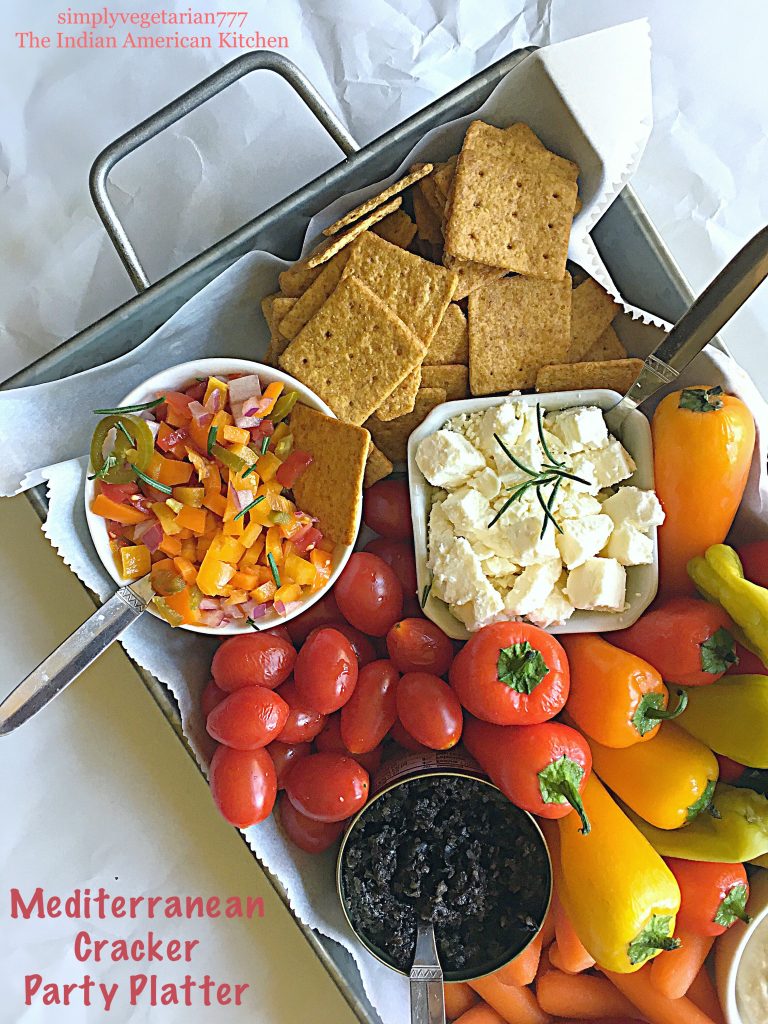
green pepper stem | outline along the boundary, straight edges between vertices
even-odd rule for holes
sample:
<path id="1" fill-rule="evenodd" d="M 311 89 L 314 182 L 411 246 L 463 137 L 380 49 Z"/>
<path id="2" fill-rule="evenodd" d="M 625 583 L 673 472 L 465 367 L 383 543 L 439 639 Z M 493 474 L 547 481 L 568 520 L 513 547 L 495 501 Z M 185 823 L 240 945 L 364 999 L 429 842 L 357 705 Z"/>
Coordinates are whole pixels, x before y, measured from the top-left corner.
<path id="1" fill-rule="evenodd" d="M 688 702 L 688 695 L 684 690 L 680 689 L 675 692 L 678 698 L 678 705 L 673 709 L 649 708 L 645 713 L 645 717 L 649 719 L 660 720 L 671 720 L 677 718 L 686 709 Z"/>
<path id="2" fill-rule="evenodd" d="M 655 941 L 646 943 L 647 948 L 668 951 L 675 950 L 681 947 L 682 941 L 678 938 L 670 936 L 665 938 L 660 938 Z"/>
<path id="3" fill-rule="evenodd" d="M 569 779 L 564 778 L 553 788 L 558 791 L 576 812 L 582 823 L 580 833 L 587 836 L 591 830 L 591 826 L 585 811 L 581 797 L 577 786 Z"/>

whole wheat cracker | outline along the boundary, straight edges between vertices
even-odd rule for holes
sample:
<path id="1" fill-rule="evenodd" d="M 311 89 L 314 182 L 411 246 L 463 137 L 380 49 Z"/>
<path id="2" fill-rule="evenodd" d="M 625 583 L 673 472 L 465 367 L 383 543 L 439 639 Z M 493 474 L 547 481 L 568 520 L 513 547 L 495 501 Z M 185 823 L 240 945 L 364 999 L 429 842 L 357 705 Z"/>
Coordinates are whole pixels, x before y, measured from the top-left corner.
<path id="1" fill-rule="evenodd" d="M 317 267 L 339 253 L 342 249 L 353 242 L 371 227 L 402 206 L 402 196 L 397 196 L 375 209 L 340 233 L 330 237 L 316 248 L 307 258 L 307 266 L 311 268 Z"/>
<path id="2" fill-rule="evenodd" d="M 317 518 L 323 533 L 336 543 L 351 544 L 355 540 L 361 507 L 363 482 L 371 435 L 364 428 L 346 423 L 298 403 L 291 414 L 291 430 L 295 447 L 311 454 L 313 461 L 296 481 L 292 488 L 298 506 L 304 511 Z"/>
<path id="3" fill-rule="evenodd" d="M 404 210 L 400 209 L 389 215 L 372 227 L 371 231 L 400 248 L 407 249 L 411 243 L 417 231 L 417 226 Z"/>
<path id="4" fill-rule="evenodd" d="M 415 164 L 407 175 L 397 181 L 377 195 L 363 202 L 333 223 L 323 231 L 324 235 L 331 236 L 350 224 L 360 219 L 373 210 L 379 207 L 392 197 L 404 191 L 409 187 L 432 172 L 434 166 L 430 163 Z"/>
<path id="5" fill-rule="evenodd" d="M 435 333 L 456 288 L 456 274 L 413 253 L 407 252 L 368 232 L 355 242 L 343 276 L 355 275 L 365 282 L 423 342 L 426 349 Z"/>
<path id="6" fill-rule="evenodd" d="M 505 269 L 490 267 L 480 263 L 459 258 L 443 252 L 443 265 L 457 273 L 458 282 L 454 298 L 455 302 L 466 297 L 473 291 L 503 277 L 508 273 Z"/>
<path id="7" fill-rule="evenodd" d="M 415 189 L 412 196 L 414 215 L 417 227 L 418 237 L 424 241 L 434 245 L 442 245 L 443 237 L 440 222 L 420 190 Z"/>
<path id="8" fill-rule="evenodd" d="M 627 358 L 604 361 L 565 363 L 543 366 L 538 372 L 536 380 L 536 391 L 543 392 L 566 390 L 580 390 L 596 388 L 609 388 L 623 394 L 629 390 L 642 369 L 643 361 L 635 358 Z"/>
<path id="9" fill-rule="evenodd" d="M 321 272 L 321 267 L 308 267 L 305 259 L 296 262 L 285 270 L 281 272 L 278 279 L 281 291 L 285 296 L 296 298 L 303 294 Z"/>
<path id="10" fill-rule="evenodd" d="M 422 367 L 420 364 L 410 373 L 403 380 L 383 402 L 380 407 L 376 410 L 375 415 L 379 420 L 392 420 L 413 410 L 416 396 L 421 385 Z"/>
<path id="11" fill-rule="evenodd" d="M 445 391 L 437 388 L 421 388 L 417 394 L 414 410 L 409 414 L 390 421 L 381 421 L 372 416 L 364 425 L 370 432 L 374 443 L 389 460 L 394 463 L 406 461 L 407 445 L 409 436 L 434 408 L 445 401 Z"/>
<path id="12" fill-rule="evenodd" d="M 332 260 L 322 266 L 320 274 L 299 298 L 279 323 L 279 332 L 285 338 L 293 340 L 302 328 L 320 308 L 330 295 L 338 283 L 348 260 L 349 250 L 344 249 Z"/>
<path id="13" fill-rule="evenodd" d="M 437 192 L 442 201 L 443 205 L 447 202 L 450 190 L 450 186 L 455 172 L 455 168 L 458 158 L 458 154 L 455 154 L 442 164 L 436 166 L 432 176 L 434 181 Z"/>
<path id="14" fill-rule="evenodd" d="M 357 277 L 345 274 L 336 288 L 319 310 L 280 356 L 279 365 L 311 389 L 328 404 L 340 419 L 360 425 L 423 359 L 424 347 L 421 341 L 400 319 L 379 296 Z"/>
<path id="15" fill-rule="evenodd" d="M 619 304 L 597 281 L 590 277 L 572 290 L 571 325 L 571 343 L 566 361 L 576 362 L 584 360 L 586 354 L 610 324 L 621 308 Z"/>
<path id="16" fill-rule="evenodd" d="M 445 313 L 425 355 L 425 362 L 431 365 L 468 363 L 469 351 L 469 343 L 467 321 L 463 311 L 455 302 L 451 302 L 446 309 Z"/>
<path id="17" fill-rule="evenodd" d="M 570 275 L 566 273 L 562 281 L 549 281 L 517 276 L 500 280 L 471 294 L 468 307 L 470 388 L 474 396 L 534 387 L 537 371 L 544 365 L 563 361 L 570 344 L 570 321 L 571 287 Z"/>
<path id="18" fill-rule="evenodd" d="M 587 362 L 623 359 L 627 357 L 627 352 L 620 340 L 613 326 L 608 326 L 598 339 L 584 355 L 582 360 Z"/>
<path id="19" fill-rule="evenodd" d="M 417 187 L 421 190 L 424 197 L 438 221 L 442 222 L 445 202 L 438 193 L 433 176 L 429 176 L 422 179 Z"/>
<path id="20" fill-rule="evenodd" d="M 425 365 L 422 368 L 421 383 L 424 388 L 442 388 L 446 393 L 446 401 L 453 401 L 465 398 L 469 396 L 468 379 L 468 368 L 464 365 Z"/>
<path id="21" fill-rule="evenodd" d="M 364 490 L 370 487 L 375 483 L 391 474 L 394 468 L 392 462 L 377 448 L 375 444 L 371 441 L 367 458 L 363 483 Z"/>

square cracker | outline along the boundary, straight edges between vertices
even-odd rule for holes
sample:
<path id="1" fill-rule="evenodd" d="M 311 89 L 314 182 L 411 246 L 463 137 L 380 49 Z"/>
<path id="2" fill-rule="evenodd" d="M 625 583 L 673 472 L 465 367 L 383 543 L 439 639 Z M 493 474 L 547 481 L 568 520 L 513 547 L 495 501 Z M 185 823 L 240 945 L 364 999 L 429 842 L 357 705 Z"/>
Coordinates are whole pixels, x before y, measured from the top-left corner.
<path id="1" fill-rule="evenodd" d="M 372 227 L 371 231 L 392 244 L 404 249 L 410 245 L 417 231 L 416 225 L 406 212 L 401 209 L 391 214 Z"/>
<path id="2" fill-rule="evenodd" d="M 391 474 L 394 468 L 392 463 L 371 441 L 368 456 L 366 463 L 363 484 L 363 488 L 368 488 L 380 480 L 385 478 Z"/>
<path id="3" fill-rule="evenodd" d="M 559 281 L 564 274 L 570 231 L 577 195 L 577 182 L 564 177 L 564 169 L 539 155 L 554 156 L 547 151 L 519 145 L 504 132 L 475 121 L 467 132 L 457 166 L 450 198 L 450 211 L 444 228 L 446 252 L 461 258 L 539 278 Z"/>
<path id="4" fill-rule="evenodd" d="M 380 420 L 392 420 L 413 410 L 416 396 L 421 385 L 422 369 L 420 364 L 412 371 L 405 378 L 384 401 L 376 411 L 375 416 Z"/>
<path id="5" fill-rule="evenodd" d="M 367 233 L 368 229 L 398 209 L 402 204 L 402 197 L 398 196 L 373 210 L 360 220 L 356 221 L 342 232 L 329 238 L 318 246 L 307 258 L 307 266 L 311 268 L 316 267 L 330 259 L 361 235 Z"/>
<path id="6" fill-rule="evenodd" d="M 454 302 L 467 297 L 471 292 L 507 275 L 506 270 L 459 258 L 444 252 L 443 257 L 443 264 L 457 274 L 458 280 L 457 286 L 454 296 Z"/>
<path id="7" fill-rule="evenodd" d="M 418 187 L 421 191 L 426 201 L 439 222 L 442 222 L 445 204 L 445 200 L 439 194 L 433 177 L 431 176 L 422 179 L 419 183 Z"/>
<path id="8" fill-rule="evenodd" d="M 468 368 L 464 365 L 442 365 L 430 366 L 424 365 L 422 369 L 421 383 L 424 388 L 442 388 L 446 393 L 446 401 L 452 401 L 468 397 Z"/>
<path id="9" fill-rule="evenodd" d="M 473 395 L 483 395 L 533 387 L 540 367 L 555 362 L 564 362 L 570 345 L 571 278 L 567 272 L 561 282 L 547 281 L 519 276 L 503 279 L 469 295 L 469 354 L 470 386 Z"/>
<path id="10" fill-rule="evenodd" d="M 567 361 L 575 362 L 583 360 L 587 352 L 610 324 L 621 308 L 611 295 L 596 281 L 590 277 L 573 289 L 571 295 L 572 302 L 571 313 L 571 342 Z"/>
<path id="11" fill-rule="evenodd" d="M 459 154 L 455 154 L 445 162 L 436 166 L 432 176 L 437 192 L 444 206 L 447 201 L 450 192 L 450 188 Z"/>
<path id="12" fill-rule="evenodd" d="M 579 390 L 595 388 L 607 388 L 615 390 L 622 394 L 626 393 L 635 381 L 643 365 L 643 360 L 632 358 L 604 361 L 582 362 L 545 365 L 539 371 L 536 378 L 536 390 L 540 392 L 548 392 L 564 390 Z"/>
<path id="13" fill-rule="evenodd" d="M 279 323 L 279 334 L 292 341 L 303 327 L 321 307 L 336 287 L 348 260 L 349 250 L 344 248 L 336 257 L 321 267 L 321 273 L 300 297 L 295 300 L 289 300 L 295 303 Z"/>
<path id="14" fill-rule="evenodd" d="M 314 460 L 292 487 L 299 508 L 317 518 L 324 534 L 337 543 L 350 544 L 354 542 L 362 498 L 362 487 L 371 436 L 367 430 L 327 416 L 302 404 L 297 404 L 292 412 L 290 422 L 295 448 L 311 452 Z"/>
<path id="15" fill-rule="evenodd" d="M 463 310 L 454 302 L 450 302 L 425 355 L 425 362 L 431 365 L 468 363 L 469 346 L 467 322 Z"/>
<path id="16" fill-rule="evenodd" d="M 443 240 L 441 225 L 439 220 L 420 190 L 416 189 L 412 194 L 413 208 L 419 238 L 434 245 L 441 245 Z"/>
<path id="17" fill-rule="evenodd" d="M 394 196 L 406 190 L 409 186 L 431 174 L 433 167 L 432 163 L 414 164 L 408 174 L 394 183 L 377 195 L 367 200 L 353 209 L 333 223 L 323 231 L 323 235 L 330 236 L 379 207 Z"/>
<path id="18" fill-rule="evenodd" d="M 421 388 L 417 394 L 414 410 L 408 414 L 397 419 L 384 422 L 372 417 L 364 424 L 370 431 L 374 443 L 392 463 L 405 461 L 407 453 L 407 443 L 411 433 L 420 425 L 432 409 L 444 402 L 446 398 L 445 391 L 437 388 Z"/>
<path id="19" fill-rule="evenodd" d="M 437 329 L 456 287 L 456 274 L 413 253 L 406 252 L 367 231 L 355 243 L 343 276 L 354 275 L 364 281 L 422 341 L 425 347 L 429 344 Z"/>
<path id="20" fill-rule="evenodd" d="M 424 347 L 420 340 L 375 293 L 356 277 L 345 274 L 330 297 L 280 356 L 279 366 L 310 388 L 329 405 L 341 420 L 359 425 L 374 412 L 403 379 L 423 360 Z"/>
<path id="21" fill-rule="evenodd" d="M 627 352 L 613 327 L 609 325 L 598 339 L 582 357 L 584 361 L 604 361 L 622 359 L 627 358 Z"/>
<path id="22" fill-rule="evenodd" d="M 304 260 L 300 260 L 280 273 L 278 280 L 282 292 L 285 296 L 296 298 L 303 294 L 321 272 L 320 267 L 309 268 Z"/>

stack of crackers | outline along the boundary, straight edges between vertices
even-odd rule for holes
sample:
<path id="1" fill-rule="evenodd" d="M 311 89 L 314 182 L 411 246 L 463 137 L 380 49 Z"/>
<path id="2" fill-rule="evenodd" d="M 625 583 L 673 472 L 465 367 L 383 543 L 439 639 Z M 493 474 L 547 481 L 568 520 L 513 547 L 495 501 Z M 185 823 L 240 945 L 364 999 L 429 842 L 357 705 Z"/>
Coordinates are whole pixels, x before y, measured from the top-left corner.
<path id="1" fill-rule="evenodd" d="M 435 406 L 447 400 L 535 388 L 538 392 L 600 386 L 626 391 L 638 374 L 641 361 L 629 359 L 611 325 L 620 307 L 604 289 L 588 276 L 575 286 L 566 264 L 572 219 L 578 208 L 578 165 L 548 150 L 528 126 L 518 123 L 504 130 L 477 120 L 468 127 L 460 153 L 441 164 L 415 164 L 408 175 L 327 227 L 324 240 L 311 254 L 280 274 L 280 291 L 266 297 L 261 305 L 272 336 L 267 360 L 298 379 L 327 403 L 341 422 L 368 434 L 364 486 L 390 474 L 394 463 L 405 459 L 408 436 Z"/>

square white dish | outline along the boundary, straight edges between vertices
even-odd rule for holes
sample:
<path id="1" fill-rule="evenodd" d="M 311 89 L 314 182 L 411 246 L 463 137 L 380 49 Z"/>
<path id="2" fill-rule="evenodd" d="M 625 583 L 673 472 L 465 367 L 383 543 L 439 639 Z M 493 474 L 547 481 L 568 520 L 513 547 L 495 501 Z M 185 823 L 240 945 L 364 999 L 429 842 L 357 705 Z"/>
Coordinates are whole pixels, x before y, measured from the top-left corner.
<path id="1" fill-rule="evenodd" d="M 541 403 L 543 411 L 550 412 L 586 405 L 595 406 L 606 412 L 622 398 L 617 392 L 605 388 L 536 394 L 511 395 L 474 398 L 445 403 L 435 408 L 411 435 L 408 444 L 408 469 L 418 588 L 420 595 L 430 583 L 431 575 L 427 565 L 427 522 L 435 489 L 426 480 L 416 462 L 415 453 L 420 441 L 438 430 L 453 417 L 486 409 L 513 399 L 529 406 Z M 653 544 L 653 560 L 650 564 L 627 567 L 627 605 L 622 612 L 576 611 L 564 624 L 547 627 L 550 633 L 606 632 L 626 628 L 635 622 L 653 600 L 658 588 L 658 553 L 656 528 L 650 531 Z M 654 489 L 653 455 L 650 424 L 643 412 L 634 409 L 625 419 L 617 436 L 634 460 L 637 468 L 632 477 L 621 483 L 645 489 Z M 472 634 L 451 612 L 445 602 L 429 594 L 423 612 L 452 638 L 466 641 Z"/>

